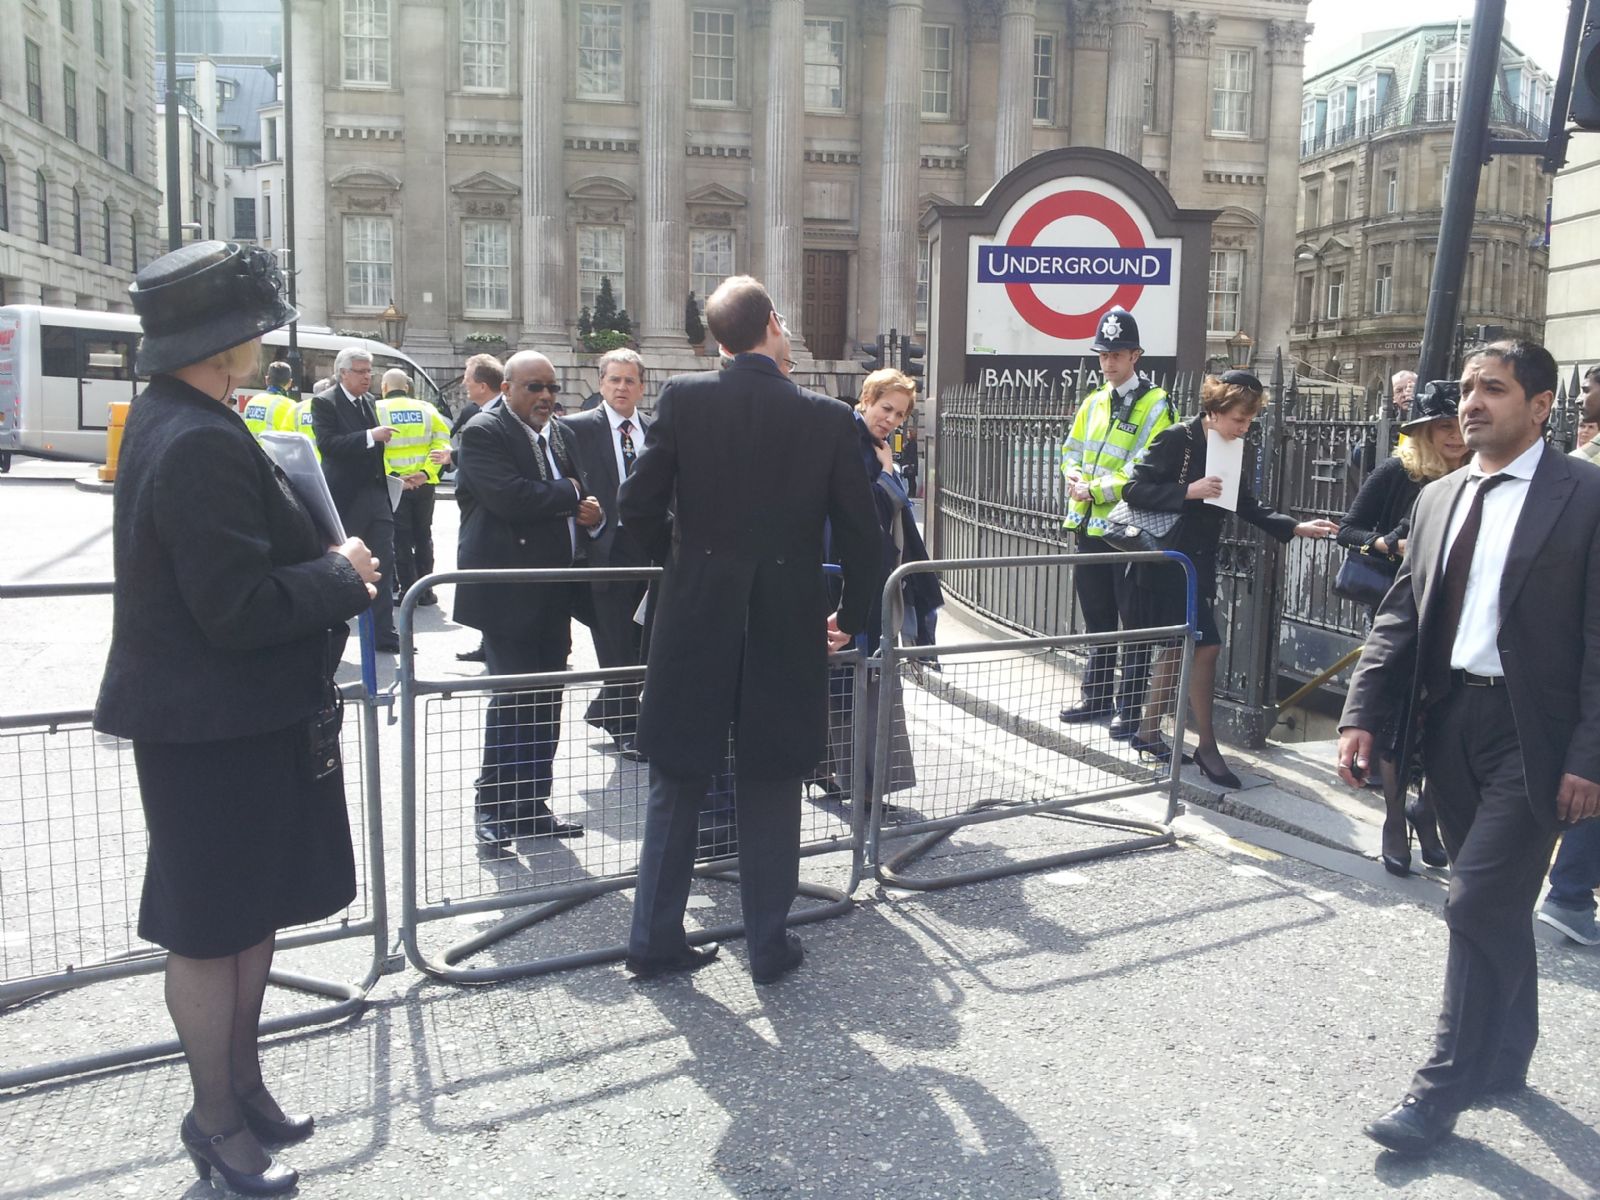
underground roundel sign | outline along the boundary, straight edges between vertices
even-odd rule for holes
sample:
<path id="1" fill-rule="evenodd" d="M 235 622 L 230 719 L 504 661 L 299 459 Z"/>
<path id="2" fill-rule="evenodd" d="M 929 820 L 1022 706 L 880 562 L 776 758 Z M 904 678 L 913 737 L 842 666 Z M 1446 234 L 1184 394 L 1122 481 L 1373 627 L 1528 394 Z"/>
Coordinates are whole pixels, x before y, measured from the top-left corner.
<path id="1" fill-rule="evenodd" d="M 1107 310 L 1117 305 L 1135 315 L 1146 355 L 1165 358 L 1176 354 L 1181 239 L 1156 237 L 1145 211 L 1118 187 L 1101 179 L 1071 176 L 1044 183 L 1023 195 L 1003 217 L 994 235 L 973 235 L 969 244 L 967 355 L 1075 356 L 1092 354 L 1091 344 Z"/>

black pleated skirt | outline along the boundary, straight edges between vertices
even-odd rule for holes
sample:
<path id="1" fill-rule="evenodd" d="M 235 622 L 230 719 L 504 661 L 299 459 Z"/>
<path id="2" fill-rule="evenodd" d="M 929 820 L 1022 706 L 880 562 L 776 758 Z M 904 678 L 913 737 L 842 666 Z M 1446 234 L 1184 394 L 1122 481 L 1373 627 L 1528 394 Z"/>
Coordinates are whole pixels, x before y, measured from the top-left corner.
<path id="1" fill-rule="evenodd" d="M 137 930 L 142 938 L 188 958 L 216 958 L 246 950 L 280 929 L 318 920 L 345 908 L 356 895 L 354 858 L 342 773 L 313 779 L 308 740 L 302 724 L 270 733 L 204 743 L 132 743 L 150 844 Z"/>

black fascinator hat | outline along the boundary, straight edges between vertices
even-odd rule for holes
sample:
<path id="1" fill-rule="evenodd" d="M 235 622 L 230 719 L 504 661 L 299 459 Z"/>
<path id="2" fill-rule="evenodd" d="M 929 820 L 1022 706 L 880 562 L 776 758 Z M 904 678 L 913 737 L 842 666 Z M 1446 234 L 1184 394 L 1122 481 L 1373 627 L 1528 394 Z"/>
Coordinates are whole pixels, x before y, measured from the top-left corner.
<path id="1" fill-rule="evenodd" d="M 295 320 L 299 314 L 285 299 L 283 277 L 272 254 L 262 248 L 218 241 L 202 241 L 165 254 L 140 271 L 128 290 L 144 331 L 135 362 L 139 375 L 154 375 L 199 362 Z"/>

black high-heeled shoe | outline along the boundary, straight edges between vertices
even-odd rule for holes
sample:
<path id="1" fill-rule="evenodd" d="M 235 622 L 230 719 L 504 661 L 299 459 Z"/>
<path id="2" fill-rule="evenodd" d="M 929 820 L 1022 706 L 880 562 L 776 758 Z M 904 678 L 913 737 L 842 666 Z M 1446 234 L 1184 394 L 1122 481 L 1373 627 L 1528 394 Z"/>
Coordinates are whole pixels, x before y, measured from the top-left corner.
<path id="1" fill-rule="evenodd" d="M 1220 765 L 1216 770 L 1212 769 L 1201 755 L 1201 751 L 1197 748 L 1194 757 L 1194 761 L 1206 778 L 1221 786 L 1236 790 L 1242 789 L 1242 782 L 1221 757 L 1220 752 L 1217 752 L 1217 760 Z"/>
<path id="2" fill-rule="evenodd" d="M 1127 740 L 1130 748 L 1141 754 L 1147 754 L 1160 762 L 1170 764 L 1172 752 L 1171 748 L 1158 733 L 1147 740 L 1135 731 Z M 1181 755 L 1180 763 L 1187 764 L 1194 762 L 1193 756 L 1186 752 Z"/>
<path id="3" fill-rule="evenodd" d="M 1403 820 L 1398 823 L 1398 827 L 1386 819 L 1382 829 L 1380 859 L 1386 871 L 1394 876 L 1404 877 L 1411 873 L 1410 833 L 1409 822 Z"/>
<path id="4" fill-rule="evenodd" d="M 230 1189 L 244 1195 L 278 1195 L 292 1190 L 298 1183 L 299 1175 L 296 1170 L 269 1161 L 266 1169 L 258 1173 L 246 1173 L 233 1168 L 222 1159 L 219 1148 L 223 1141 L 245 1130 L 243 1125 L 211 1135 L 203 1134 L 195 1123 L 192 1112 L 185 1116 L 180 1127 L 180 1137 L 201 1180 L 208 1180 L 213 1169 L 219 1172 Z"/>
<path id="5" fill-rule="evenodd" d="M 252 1104 L 249 1098 L 269 1095 L 265 1085 L 261 1085 L 246 1093 L 236 1095 L 248 1128 L 261 1141 L 285 1145 L 303 1140 L 311 1135 L 315 1128 L 315 1117 L 309 1114 L 287 1114 L 280 1120 L 270 1116 Z"/>
<path id="6" fill-rule="evenodd" d="M 1426 866 L 1437 869 L 1449 867 L 1449 857 L 1440 837 L 1433 813 L 1414 796 L 1406 800 L 1405 815 L 1410 828 L 1415 834 L 1421 858 Z"/>
<path id="7" fill-rule="evenodd" d="M 832 777 L 816 776 L 805 780 L 806 791 L 808 799 L 813 786 L 820 790 L 824 799 L 833 800 L 839 802 L 846 802 L 849 798 L 840 785 Z"/>

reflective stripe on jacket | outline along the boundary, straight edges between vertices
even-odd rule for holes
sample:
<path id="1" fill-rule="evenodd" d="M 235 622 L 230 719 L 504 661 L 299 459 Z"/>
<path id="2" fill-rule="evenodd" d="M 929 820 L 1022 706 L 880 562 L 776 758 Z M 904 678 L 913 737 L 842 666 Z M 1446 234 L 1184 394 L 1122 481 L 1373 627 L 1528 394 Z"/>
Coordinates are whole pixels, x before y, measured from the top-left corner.
<path id="1" fill-rule="evenodd" d="M 391 476 L 402 477 L 420 470 L 426 473 L 430 484 L 438 484 L 442 466 L 429 460 L 430 451 L 451 449 L 449 425 L 438 411 L 429 403 L 408 397 L 392 396 L 379 401 L 377 408 L 379 423 L 394 428 L 394 435 L 384 448 L 385 471 Z"/>
<path id="2" fill-rule="evenodd" d="M 285 393 L 268 390 L 249 397 L 241 414 L 246 426 L 259 443 L 262 432 L 281 429 L 285 413 L 292 413 L 296 405 L 296 397 Z"/>
<path id="3" fill-rule="evenodd" d="M 1062 445 L 1061 466 L 1064 476 L 1078 469 L 1091 486 L 1091 501 L 1069 500 L 1065 528 L 1101 537 L 1107 529 L 1106 517 L 1119 500 L 1133 470 L 1155 436 L 1174 422 L 1175 415 L 1166 391 L 1141 379 L 1129 405 L 1108 382 L 1095 390 L 1080 405 L 1067 441 Z"/>

